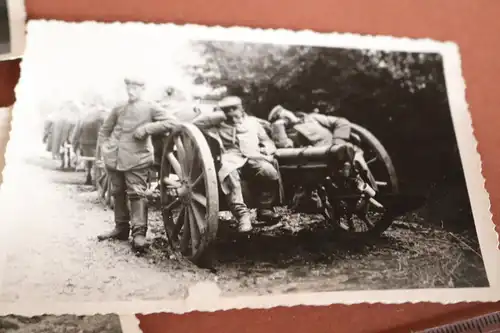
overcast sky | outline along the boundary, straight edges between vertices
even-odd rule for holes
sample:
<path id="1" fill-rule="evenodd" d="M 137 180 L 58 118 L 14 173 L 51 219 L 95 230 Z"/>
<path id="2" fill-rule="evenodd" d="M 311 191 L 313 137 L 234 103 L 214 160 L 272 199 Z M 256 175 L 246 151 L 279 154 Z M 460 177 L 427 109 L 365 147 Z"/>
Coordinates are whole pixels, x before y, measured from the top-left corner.
<path id="1" fill-rule="evenodd" d="M 189 92 L 193 81 L 184 74 L 180 64 L 200 61 L 199 56 L 190 47 L 188 40 L 182 40 L 162 26 L 145 26 L 112 24 L 108 25 L 88 24 L 38 23 L 29 27 L 26 53 L 23 60 L 22 89 L 31 100 L 48 99 L 55 102 L 67 99 L 82 99 L 95 92 L 101 93 L 105 99 L 113 100 L 125 97 L 123 78 L 127 76 L 138 76 L 148 82 L 148 96 L 158 96 L 164 86 L 173 84 Z"/>
<path id="2" fill-rule="evenodd" d="M 144 25 L 92 24 L 68 24 L 61 22 L 37 22 L 28 25 L 27 45 L 21 65 L 21 76 L 16 92 L 15 118 L 17 123 L 15 131 L 22 131 L 23 141 L 18 144 L 28 148 L 32 147 L 32 140 L 40 141 L 41 124 L 46 114 L 68 100 L 83 101 L 94 93 L 100 93 L 109 108 L 127 97 L 123 80 L 127 76 L 134 76 L 144 79 L 147 83 L 146 98 L 160 98 L 166 85 L 174 85 L 188 94 L 193 90 L 192 79 L 186 75 L 180 65 L 202 61 L 199 55 L 192 50 L 187 39 L 180 39 L 165 26 Z M 22 150 L 19 145 L 13 150 Z"/>

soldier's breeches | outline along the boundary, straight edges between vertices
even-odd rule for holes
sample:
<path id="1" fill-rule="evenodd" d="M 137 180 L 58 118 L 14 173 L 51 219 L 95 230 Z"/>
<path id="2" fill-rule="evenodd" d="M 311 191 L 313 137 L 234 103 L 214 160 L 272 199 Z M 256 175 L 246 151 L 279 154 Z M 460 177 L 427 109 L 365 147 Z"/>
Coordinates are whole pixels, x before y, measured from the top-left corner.
<path id="1" fill-rule="evenodd" d="M 112 186 L 112 194 L 113 196 L 125 193 L 130 200 L 136 199 L 145 198 L 150 174 L 150 168 L 142 168 L 140 169 L 136 169 L 124 171 L 120 171 L 109 169 L 107 169 L 109 175 L 111 180 Z"/>
<path id="2" fill-rule="evenodd" d="M 145 234 L 147 227 L 147 202 L 146 193 L 150 172 L 150 168 L 144 168 L 135 170 L 121 171 L 107 169 L 111 182 L 111 192 L 115 200 L 115 223 L 128 223 L 129 221 L 132 228 L 132 234 L 136 233 Z M 131 212 L 129 212 L 127 204 L 127 198 L 130 200 Z"/>
<path id="3" fill-rule="evenodd" d="M 278 172 L 274 166 L 270 162 L 263 160 L 250 160 L 242 167 L 242 174 L 245 179 L 251 179 L 255 185 L 252 189 L 252 193 L 256 193 L 257 197 L 258 204 L 260 208 L 270 208 L 275 198 L 278 184 L 277 181 L 279 177 Z"/>
<path id="4" fill-rule="evenodd" d="M 278 173 L 276 169 L 270 162 L 263 160 L 253 160 L 249 159 L 242 169 L 243 176 L 255 177 L 255 180 L 260 181 L 267 182 L 265 183 L 276 181 L 279 177 Z"/>
<path id="5" fill-rule="evenodd" d="M 275 198 L 277 186 L 277 181 L 279 177 L 277 170 L 271 163 L 264 160 L 249 160 L 241 169 L 233 171 L 224 180 L 224 185 L 230 190 L 226 197 L 232 214 L 238 219 L 249 212 L 247 204 L 244 202 L 242 185 L 240 176 L 247 180 L 251 180 L 251 182 L 257 186 L 252 186 L 252 193 L 256 193 L 258 203 L 261 208 L 270 208 L 271 205 Z"/>

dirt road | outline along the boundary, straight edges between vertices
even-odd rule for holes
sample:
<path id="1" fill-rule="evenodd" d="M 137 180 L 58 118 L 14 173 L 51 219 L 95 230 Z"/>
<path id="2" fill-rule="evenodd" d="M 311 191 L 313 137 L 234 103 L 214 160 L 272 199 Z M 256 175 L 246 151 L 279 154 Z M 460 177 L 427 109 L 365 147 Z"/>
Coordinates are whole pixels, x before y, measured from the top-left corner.
<path id="1" fill-rule="evenodd" d="M 44 156 L 35 156 L 29 163 L 19 167 L 18 174 L 27 175 L 19 179 L 19 191 L 9 192 L 10 202 L 20 203 L 8 207 L 9 224 L 7 242 L 8 251 L 2 281 L 0 301 L 52 300 L 57 301 L 119 301 L 135 299 L 151 300 L 179 298 L 186 295 L 188 286 L 203 280 L 217 281 L 224 294 L 266 294 L 302 291 L 318 291 L 403 288 L 484 286 L 487 282 L 481 260 L 460 235 L 452 235 L 445 231 L 426 228 L 417 223 L 399 221 L 380 239 L 369 245 L 342 244 L 332 238 L 328 226 L 317 217 L 286 214 L 281 225 L 256 231 L 251 237 L 239 237 L 228 222 L 221 223 L 217 249 L 219 261 L 216 272 L 210 272 L 170 259 L 165 247 L 163 229 L 158 211 L 150 211 L 150 229 L 147 236 L 154 242 L 150 252 L 144 256 L 137 256 L 131 252 L 128 242 L 97 242 L 96 235 L 113 227 L 112 213 L 99 203 L 92 188 L 83 185 L 84 173 L 56 171 L 57 163 Z"/>
<path id="2" fill-rule="evenodd" d="M 187 286 L 200 276 L 187 272 L 179 271 L 171 275 L 171 264 L 168 260 L 156 262 L 149 258 L 136 257 L 126 242 L 97 242 L 96 235 L 113 227 L 112 212 L 104 209 L 90 187 L 82 186 L 84 178 L 83 173 L 63 172 L 54 170 L 57 164 L 45 156 L 38 161 L 36 165 L 26 165 L 22 172 L 27 175 L 34 181 L 25 192 L 24 196 L 12 200 L 24 203 L 24 207 L 17 207 L 10 215 L 10 222 L 15 224 L 10 240 L 9 251 L 5 265 L 0 301 L 7 301 L 50 298 L 61 301 L 103 301 L 124 300 L 132 298 L 151 299 L 183 296 Z"/>

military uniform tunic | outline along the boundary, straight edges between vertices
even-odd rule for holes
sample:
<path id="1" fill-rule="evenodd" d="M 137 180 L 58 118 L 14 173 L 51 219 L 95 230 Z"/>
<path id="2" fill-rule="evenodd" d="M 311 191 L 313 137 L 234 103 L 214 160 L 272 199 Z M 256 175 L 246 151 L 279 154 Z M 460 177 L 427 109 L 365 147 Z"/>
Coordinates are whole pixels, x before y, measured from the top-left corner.
<path id="1" fill-rule="evenodd" d="M 275 121 L 272 125 L 273 139 L 277 147 L 284 148 L 310 146 L 321 146 L 332 145 L 338 139 L 348 141 L 351 133 L 350 128 L 350 122 L 343 118 L 339 117 L 323 115 L 324 114 L 311 113 L 313 114 L 302 114 L 298 123 L 288 125 L 284 122 L 280 120 Z"/>
<path id="2" fill-rule="evenodd" d="M 222 165 L 219 171 L 219 178 L 222 184 L 222 189 L 226 194 L 228 191 L 223 181 L 234 171 L 244 166 L 250 157 L 260 155 L 260 147 L 263 146 L 267 148 L 269 153 L 274 153 L 276 148 L 273 142 L 266 133 L 259 121 L 254 117 L 250 116 L 246 116 L 242 125 L 239 127 L 222 122 L 217 129 L 218 134 L 223 149 L 221 159 Z"/>
<path id="3" fill-rule="evenodd" d="M 155 104 L 144 101 L 139 101 L 132 103 L 128 103 L 115 108 L 111 112 L 101 127 L 99 135 L 104 163 L 108 168 L 119 171 L 124 171 L 149 167 L 153 164 L 154 160 L 153 153 L 153 147 L 151 136 L 168 132 L 174 126 L 179 123 L 177 119 L 171 115 L 163 108 Z M 134 135 L 137 131 L 143 131 L 146 135 L 141 139 L 137 139 Z"/>
<path id="4" fill-rule="evenodd" d="M 80 119 L 74 132 L 72 142 L 75 147 L 80 147 L 82 156 L 91 157 L 95 157 L 95 150 L 97 145 L 99 132 L 100 129 L 109 112 L 102 108 L 96 108 L 91 110 Z"/>

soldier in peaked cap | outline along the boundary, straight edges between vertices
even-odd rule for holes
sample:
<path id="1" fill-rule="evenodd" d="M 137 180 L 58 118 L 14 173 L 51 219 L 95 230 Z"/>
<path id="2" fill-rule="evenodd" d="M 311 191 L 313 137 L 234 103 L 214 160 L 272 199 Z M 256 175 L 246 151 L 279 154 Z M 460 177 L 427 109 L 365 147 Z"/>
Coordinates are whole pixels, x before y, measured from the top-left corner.
<path id="1" fill-rule="evenodd" d="M 359 162 L 362 168 L 367 170 L 366 163 L 362 157 L 361 151 L 351 144 L 351 124 L 347 119 L 340 117 L 324 115 L 314 111 L 310 113 L 298 112 L 293 112 L 284 108 L 280 105 L 276 105 L 268 115 L 268 119 L 271 124 L 271 137 L 278 148 L 286 148 L 312 146 L 331 146 L 335 148 L 335 152 L 332 157 L 336 160 L 338 165 L 343 165 L 348 162 L 351 166 L 355 161 Z"/>
<path id="2" fill-rule="evenodd" d="M 239 232 L 247 232 L 253 229 L 248 208 L 243 199 L 240 177 L 248 178 L 258 183 L 261 193 L 258 199 L 259 206 L 257 219 L 267 222 L 276 222 L 279 217 L 272 211 L 271 207 L 275 194 L 279 175 L 273 164 L 273 155 L 276 148 L 257 118 L 246 114 L 242 105 L 242 100 L 235 96 L 230 96 L 221 100 L 218 105 L 226 117 L 217 127 L 217 133 L 223 148 L 221 159 L 222 164 L 218 174 L 222 190 L 226 196 L 232 213 L 239 223 Z"/>
<path id="3" fill-rule="evenodd" d="M 178 125 L 179 121 L 158 105 L 145 101 L 141 97 L 144 87 L 144 81 L 137 78 L 128 77 L 124 80 L 128 96 L 128 101 L 114 108 L 101 126 L 99 133 L 99 138 L 104 162 L 112 183 L 111 191 L 115 200 L 114 209 L 115 228 L 108 233 L 97 236 L 99 240 L 112 239 L 127 240 L 130 232 L 133 239 L 132 245 L 135 249 L 142 250 L 146 247 L 147 217 L 147 202 L 146 193 L 150 171 L 154 161 L 151 136 L 168 132 Z M 127 197 L 130 201 L 130 212 L 127 203 Z"/>
<path id="4" fill-rule="evenodd" d="M 332 160 L 341 169 L 347 167 L 351 168 L 354 164 L 358 165 L 366 177 L 375 181 L 363 156 L 363 151 L 351 143 L 351 140 L 356 138 L 351 132 L 351 123 L 345 118 L 333 116 L 328 116 L 315 111 L 311 113 L 295 112 L 286 109 L 280 105 L 276 105 L 269 114 L 268 119 L 271 124 L 272 138 L 278 148 L 304 147 L 307 146 L 331 146 Z"/>
<path id="5" fill-rule="evenodd" d="M 276 145 L 280 148 L 308 146 L 311 145 L 316 146 L 336 144 L 344 144 L 349 141 L 351 133 L 351 127 L 350 123 L 347 119 L 340 117 L 323 115 L 316 111 L 308 114 L 303 112 L 293 112 L 284 108 L 280 105 L 277 105 L 269 112 L 268 119 L 271 124 L 273 132 L 273 139 Z"/>

